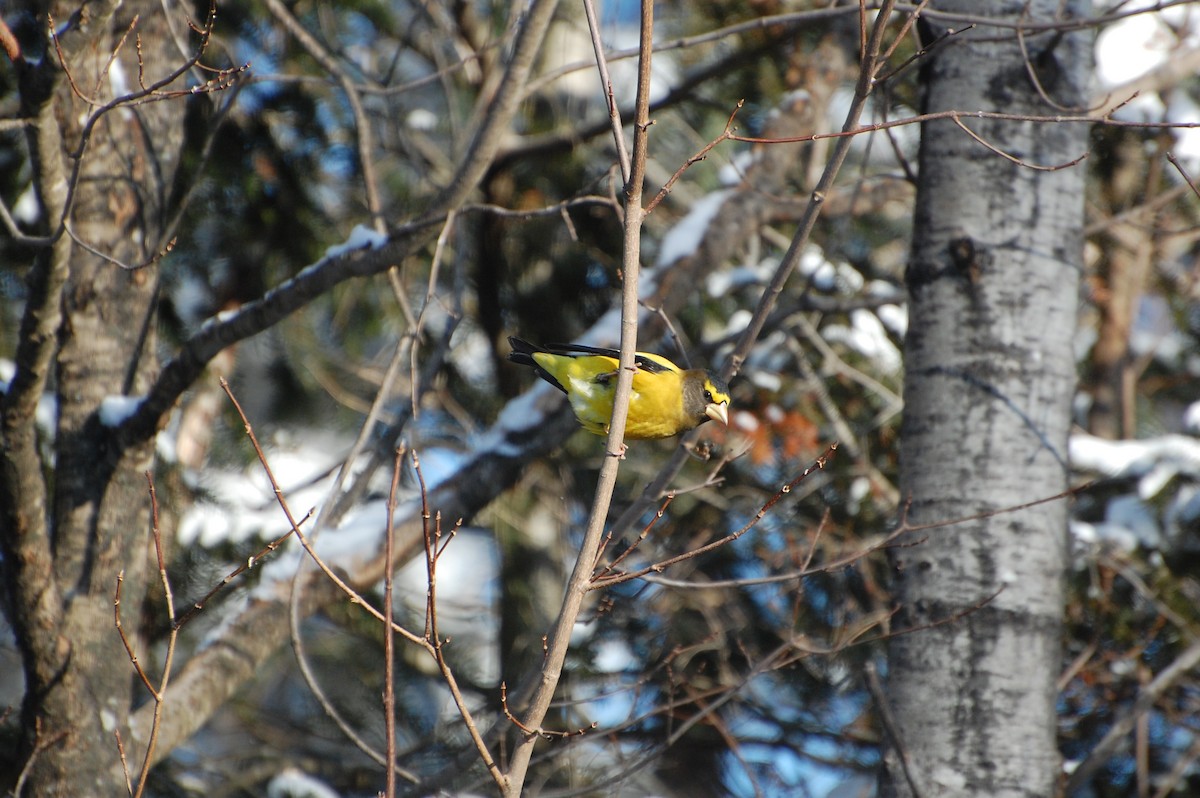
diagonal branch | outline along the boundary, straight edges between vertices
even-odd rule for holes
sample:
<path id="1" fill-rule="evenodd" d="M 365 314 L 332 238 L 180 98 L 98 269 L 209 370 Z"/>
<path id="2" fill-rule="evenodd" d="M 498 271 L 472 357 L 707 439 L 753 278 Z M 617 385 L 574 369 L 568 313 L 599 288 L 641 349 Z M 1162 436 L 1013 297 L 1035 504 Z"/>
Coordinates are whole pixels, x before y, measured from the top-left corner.
<path id="1" fill-rule="evenodd" d="M 201 327 L 166 365 L 138 408 L 118 429 L 118 442 L 125 449 L 156 433 L 160 421 L 180 397 L 203 372 L 212 358 L 230 345 L 264 331 L 341 283 L 353 278 L 380 273 L 432 240 L 434 227 L 431 219 L 427 224 L 411 225 L 393 233 L 388 243 L 381 247 L 359 250 L 324 258 L 303 270 L 292 279 L 270 290 L 259 299 L 246 304 L 235 315 L 211 320 Z"/>
<path id="2" fill-rule="evenodd" d="M 443 222 L 447 213 L 464 203 L 493 162 L 505 130 L 509 128 L 556 4 L 556 0 L 534 0 L 523 19 L 511 59 L 499 88 L 465 154 L 459 171 L 420 219 L 392 232 L 386 245 L 326 258 L 308 267 L 290 281 L 267 292 L 263 297 L 246 305 L 232 318 L 209 322 L 196 333 L 164 368 L 143 402 L 118 430 L 116 445 L 124 449 L 155 434 L 161 420 L 188 387 L 201 375 L 210 360 L 226 347 L 265 330 L 345 280 L 381 273 L 433 240 L 437 226 Z"/>
<path id="3" fill-rule="evenodd" d="M 480 95 L 479 104 L 486 110 L 482 111 L 482 119 L 475 131 L 453 178 L 431 205 L 433 215 L 440 215 L 444 209 L 453 209 L 464 203 L 492 165 L 515 113 L 525 95 L 526 86 L 557 5 L 557 0 L 531 0 L 522 16 L 510 59 L 501 83 L 494 96 Z"/>

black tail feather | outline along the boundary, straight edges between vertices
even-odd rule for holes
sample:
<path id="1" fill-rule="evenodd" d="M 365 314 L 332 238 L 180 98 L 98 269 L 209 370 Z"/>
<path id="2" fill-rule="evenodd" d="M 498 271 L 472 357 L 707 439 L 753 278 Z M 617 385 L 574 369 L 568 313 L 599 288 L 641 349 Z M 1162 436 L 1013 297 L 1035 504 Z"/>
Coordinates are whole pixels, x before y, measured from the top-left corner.
<path id="1" fill-rule="evenodd" d="M 535 353 L 547 351 L 546 350 L 520 338 L 509 336 L 508 341 L 513 350 L 508 355 L 508 359 L 512 362 L 522 365 L 531 366 L 537 368 L 537 365 L 531 356 Z"/>
<path id="2" fill-rule="evenodd" d="M 508 359 L 512 362 L 520 365 L 532 367 L 539 377 L 566 394 L 566 389 L 548 372 L 539 365 L 533 358 L 533 354 L 548 352 L 546 348 L 541 347 L 519 338 L 510 336 L 508 340 L 513 351 L 508 354 Z"/>

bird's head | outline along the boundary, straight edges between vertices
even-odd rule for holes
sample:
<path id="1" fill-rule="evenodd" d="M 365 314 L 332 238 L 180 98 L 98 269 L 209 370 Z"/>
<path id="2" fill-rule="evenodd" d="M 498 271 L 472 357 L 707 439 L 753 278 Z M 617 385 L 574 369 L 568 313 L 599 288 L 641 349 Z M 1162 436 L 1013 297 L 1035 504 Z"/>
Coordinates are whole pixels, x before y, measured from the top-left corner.
<path id="1" fill-rule="evenodd" d="M 685 411 L 697 420 L 697 425 L 710 419 L 717 420 L 728 426 L 728 412 L 730 397 L 728 385 L 717 375 L 709 371 L 696 369 L 685 372 L 683 398 Z"/>

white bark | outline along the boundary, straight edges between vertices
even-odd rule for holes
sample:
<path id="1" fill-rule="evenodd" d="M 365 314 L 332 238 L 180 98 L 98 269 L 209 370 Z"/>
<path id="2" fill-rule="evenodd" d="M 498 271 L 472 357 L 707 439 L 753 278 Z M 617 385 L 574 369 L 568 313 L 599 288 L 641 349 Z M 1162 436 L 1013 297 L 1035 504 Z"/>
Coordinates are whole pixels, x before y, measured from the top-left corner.
<path id="1" fill-rule="evenodd" d="M 1072 345 L 1081 267 L 1084 168 L 1040 171 L 1004 159 L 968 136 L 949 119 L 923 126 L 916 228 L 907 281 L 911 301 L 901 458 L 903 496 L 912 500 L 909 524 L 928 524 L 1011 507 L 1057 493 L 1067 486 L 1066 445 L 1075 375 Z M 883 794 L 934 796 L 1045 796 L 1053 794 L 1060 767 L 1055 738 L 1055 681 L 1059 670 L 1067 502 L 1059 501 L 910 535 L 892 557 L 899 614 L 893 630 L 921 629 L 890 640 L 888 697 L 898 728 L 885 764 Z M 950 39 L 925 65 L 926 112 L 960 109 L 1043 115 L 1062 113 L 1038 95 L 1011 29 L 983 26 Z M 1085 126 L 963 118 L 963 123 L 994 146 L 1030 165 L 1066 164 L 1086 152 L 1088 131 Z M 1086 103 L 1090 33 L 1026 35 L 1026 47 L 1045 94 L 1061 107 Z M 1023 11 L 1020 3 L 944 2 L 936 8 L 1017 21 Z M 1050 22 L 1060 5 L 1056 0 L 1031 3 L 1026 21 Z M 1087 14 L 1085 3 L 1068 4 L 1078 17 Z M 908 757 L 908 777 L 898 763 L 901 752 Z"/>

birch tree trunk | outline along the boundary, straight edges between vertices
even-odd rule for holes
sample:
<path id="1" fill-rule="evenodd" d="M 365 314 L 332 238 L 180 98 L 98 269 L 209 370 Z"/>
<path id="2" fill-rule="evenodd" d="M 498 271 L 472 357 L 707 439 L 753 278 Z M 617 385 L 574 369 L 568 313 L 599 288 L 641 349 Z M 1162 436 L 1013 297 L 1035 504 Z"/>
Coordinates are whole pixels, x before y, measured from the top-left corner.
<path id="1" fill-rule="evenodd" d="M 911 533 L 891 555 L 899 613 L 894 629 L 917 631 L 890 639 L 888 701 L 898 729 L 886 755 L 881 793 L 894 796 L 1052 796 L 1060 769 L 1054 732 L 1066 548 L 1066 501 L 1058 501 L 984 518 L 978 516 L 1055 494 L 1067 487 L 1067 440 L 1075 378 L 1073 345 L 1082 256 L 1084 170 L 1080 165 L 1049 172 L 1033 168 L 1060 165 L 1078 158 L 1087 150 L 1087 126 L 963 117 L 961 122 L 1007 159 L 972 138 L 949 118 L 923 126 L 913 250 L 906 277 L 910 304 L 901 453 L 901 494 L 912 502 L 906 519 L 912 526 L 974 516 L 956 525 Z M 1024 32 L 1025 59 L 1014 27 L 1088 16 L 1087 2 L 939 2 L 932 8 L 1002 21 L 1005 26 L 983 24 L 943 41 L 924 66 L 925 111 L 974 110 L 1049 116 L 1086 105 L 1090 65 L 1090 32 Z M 928 25 L 934 39 L 947 31 L 935 17 Z"/>

